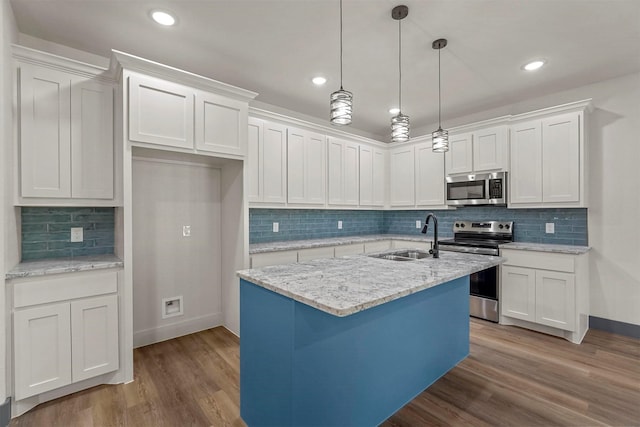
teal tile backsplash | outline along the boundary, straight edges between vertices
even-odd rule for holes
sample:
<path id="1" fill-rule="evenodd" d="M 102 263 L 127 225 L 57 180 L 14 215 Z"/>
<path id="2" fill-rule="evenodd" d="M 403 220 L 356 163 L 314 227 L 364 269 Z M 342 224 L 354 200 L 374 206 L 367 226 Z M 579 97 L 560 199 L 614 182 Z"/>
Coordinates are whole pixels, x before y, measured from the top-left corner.
<path id="1" fill-rule="evenodd" d="M 22 261 L 50 258 L 73 257 L 91 255 L 114 254 L 114 207 L 23 207 L 21 211 L 22 228 L 21 232 L 22 238 Z M 70 242 L 70 231 L 70 227 L 83 227 L 84 242 Z"/>
<path id="2" fill-rule="evenodd" d="M 588 245 L 587 218 L 587 209 L 509 209 L 502 207 L 481 206 L 460 208 L 456 210 L 425 211 L 419 210 L 395 211 L 320 210 L 288 209 L 250 209 L 250 243 L 264 243 L 268 242 L 372 234 L 394 234 L 419 235 L 421 230 L 414 227 L 417 220 L 423 223 L 428 212 L 434 212 L 439 220 L 439 236 L 445 238 L 453 236 L 452 229 L 454 220 L 489 220 L 514 221 L 514 240 L 523 242 L 580 245 Z M 555 224 L 555 234 L 545 234 L 545 225 L 548 221 Z M 272 222 L 278 222 L 281 230 L 277 233 L 272 233 Z M 343 221 L 343 230 L 337 230 L 337 224 L 339 220 Z"/>

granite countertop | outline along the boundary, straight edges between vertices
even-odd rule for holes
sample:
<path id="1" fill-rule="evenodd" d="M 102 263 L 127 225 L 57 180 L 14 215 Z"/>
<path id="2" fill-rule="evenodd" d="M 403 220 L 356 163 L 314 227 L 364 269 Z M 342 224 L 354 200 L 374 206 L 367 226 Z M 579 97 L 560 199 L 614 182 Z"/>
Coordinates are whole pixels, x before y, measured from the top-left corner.
<path id="1" fill-rule="evenodd" d="M 261 268 L 238 271 L 237 276 L 272 291 L 336 316 L 344 317 L 470 274 L 503 263 L 505 258 L 490 256 L 451 252 L 440 252 L 440 259 L 430 257 L 419 260 L 402 262 L 382 259 L 361 255 L 336 258 L 319 259 L 306 262 L 271 266 Z"/>
<path id="2" fill-rule="evenodd" d="M 512 242 L 500 245 L 500 249 L 507 249 L 522 250 L 546 252 L 573 254 L 577 255 L 586 253 L 590 250 L 590 246 L 576 246 L 570 245 L 548 244 L 537 243 L 519 242 Z"/>
<path id="3" fill-rule="evenodd" d="M 42 276 L 54 274 L 83 271 L 112 268 L 123 267 L 124 262 L 114 255 L 100 255 L 96 256 L 89 256 L 70 258 L 47 259 L 21 262 L 17 265 L 4 276 L 6 280 L 29 277 Z"/>
<path id="4" fill-rule="evenodd" d="M 400 240 L 418 242 L 431 242 L 433 239 L 422 234 L 412 235 L 382 234 L 376 235 L 350 236 L 330 238 L 284 241 L 265 243 L 258 243 L 250 244 L 249 253 L 253 254 L 291 250 L 344 245 L 362 243 L 386 240 Z"/>

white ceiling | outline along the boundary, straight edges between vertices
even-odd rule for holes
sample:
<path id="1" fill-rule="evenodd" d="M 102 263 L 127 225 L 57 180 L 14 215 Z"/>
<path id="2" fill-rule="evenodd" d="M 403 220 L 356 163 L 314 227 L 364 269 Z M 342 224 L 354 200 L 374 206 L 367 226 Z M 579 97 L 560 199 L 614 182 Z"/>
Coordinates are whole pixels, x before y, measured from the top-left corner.
<path id="1" fill-rule="evenodd" d="M 442 52 L 442 101 L 443 127 L 447 127 L 447 118 L 457 117 L 542 95 L 640 71 L 640 0 L 344 0 L 344 88 L 354 93 L 353 128 L 389 141 L 389 108 L 398 102 L 398 23 L 391 18 L 391 9 L 398 4 L 407 4 L 410 14 L 402 23 L 403 75 L 403 113 L 410 116 L 413 128 L 434 124 L 437 120 L 437 86 L 438 54 L 430 47 L 433 40 L 444 36 L 450 43 Z M 115 49 L 180 68 L 260 93 L 257 100 L 327 120 L 329 94 L 339 88 L 339 0 L 181 0 L 177 1 L 101 0 L 11 0 L 19 32 L 106 57 Z M 153 8 L 166 8 L 176 14 L 179 23 L 171 28 L 160 27 L 148 17 Z M 548 61 L 548 65 L 534 74 L 519 68 L 529 60 L 541 57 Z M 316 75 L 323 75 L 329 80 L 324 87 L 315 87 L 309 80 Z"/>

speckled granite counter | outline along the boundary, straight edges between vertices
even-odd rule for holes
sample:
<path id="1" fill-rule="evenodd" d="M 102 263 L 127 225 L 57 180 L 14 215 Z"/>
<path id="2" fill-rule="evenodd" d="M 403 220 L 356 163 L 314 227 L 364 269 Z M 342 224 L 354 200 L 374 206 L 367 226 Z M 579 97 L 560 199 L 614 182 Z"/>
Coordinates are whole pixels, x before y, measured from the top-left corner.
<path id="1" fill-rule="evenodd" d="M 502 263 L 504 258 L 451 252 L 440 252 L 440 259 L 426 258 L 421 260 L 401 262 L 369 257 L 363 255 L 338 258 L 319 259 L 301 263 L 278 265 L 255 269 L 237 271 L 239 277 L 267 289 L 336 316 L 347 316 L 385 303 Z"/>
<path id="2" fill-rule="evenodd" d="M 381 234 L 379 235 L 349 236 L 332 238 L 286 241 L 250 244 L 249 254 L 254 254 L 271 252 L 312 248 L 344 245 L 362 243 L 385 240 L 401 240 L 411 242 L 431 242 L 433 239 L 422 234 L 412 235 Z"/>
<path id="3" fill-rule="evenodd" d="M 71 258 L 51 259 L 29 261 L 23 262 L 17 265 L 4 276 L 6 280 L 19 278 L 40 276 L 56 274 L 83 271 L 112 268 L 123 267 L 124 262 L 114 255 L 99 255 L 97 256 L 91 256 Z"/>
<path id="4" fill-rule="evenodd" d="M 578 255 L 583 254 L 589 251 L 591 247 L 585 246 L 576 246 L 568 245 L 548 244 L 534 243 L 520 242 L 509 243 L 500 245 L 500 249 L 509 249 L 522 250 L 546 252 L 561 253 Z"/>

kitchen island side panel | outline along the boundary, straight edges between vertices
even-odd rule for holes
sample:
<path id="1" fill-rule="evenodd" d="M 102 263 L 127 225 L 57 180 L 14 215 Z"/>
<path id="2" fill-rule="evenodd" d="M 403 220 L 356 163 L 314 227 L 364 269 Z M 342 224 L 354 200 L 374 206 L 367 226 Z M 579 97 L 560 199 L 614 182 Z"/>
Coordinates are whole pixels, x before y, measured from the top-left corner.
<path id="1" fill-rule="evenodd" d="M 244 281 L 241 285 L 241 399 L 242 417 L 249 426 L 273 425 L 292 426 L 374 426 L 382 422 L 465 358 L 469 352 L 469 280 L 466 276 L 346 317 L 338 317 L 292 300 L 293 310 L 280 304 L 286 298 Z M 277 382 L 276 390 L 290 386 L 290 401 L 269 399 L 278 407 L 267 406 L 264 400 L 253 401 L 271 392 L 268 388 L 259 392 L 248 388 L 261 384 L 249 378 L 269 376 L 273 379 L 263 383 Z M 269 358 L 274 366 L 265 366 L 265 356 L 274 352 L 274 347 L 282 347 L 290 345 L 291 357 Z M 254 335 L 244 336 L 244 326 L 260 330 L 261 349 L 248 342 Z M 261 301 L 259 309 L 245 310 L 244 297 Z M 292 321 L 288 328 L 281 326 L 285 311 Z M 289 376 L 284 372 L 286 363 L 291 363 Z M 256 372 L 264 369 L 271 373 Z M 272 324 L 271 315 L 276 318 Z"/>

